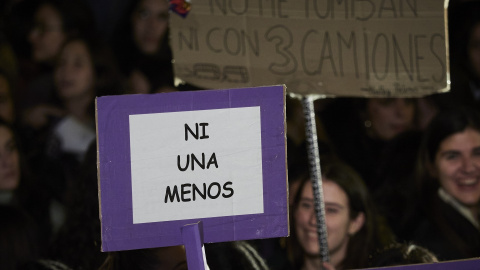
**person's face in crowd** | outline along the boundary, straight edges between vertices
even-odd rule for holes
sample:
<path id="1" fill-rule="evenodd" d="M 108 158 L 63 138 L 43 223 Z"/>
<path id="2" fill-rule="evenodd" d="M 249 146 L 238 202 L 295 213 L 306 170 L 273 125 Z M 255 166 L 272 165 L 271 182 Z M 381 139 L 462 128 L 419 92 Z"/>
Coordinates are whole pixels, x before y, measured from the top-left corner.
<path id="1" fill-rule="evenodd" d="M 372 98 L 367 101 L 366 114 L 367 112 L 367 119 L 371 122 L 371 126 L 369 129 L 371 132 L 370 136 L 384 140 L 390 140 L 398 134 L 413 127 L 415 108 L 414 102 L 412 100 L 401 98 Z"/>
<path id="2" fill-rule="evenodd" d="M 139 50 L 146 54 L 155 54 L 159 49 L 161 41 L 165 35 L 168 27 L 168 15 L 169 5 L 167 0 L 142 0 L 132 15 L 133 31 L 133 38 L 135 43 Z"/>
<path id="3" fill-rule="evenodd" d="M 330 256 L 339 258 L 340 262 L 345 256 L 350 236 L 359 231 L 363 225 L 364 221 L 364 217 L 363 213 L 359 214 L 354 220 L 350 219 L 349 201 L 346 193 L 334 182 L 325 178 L 322 182 L 324 198 L 326 223 L 328 236 L 328 244 Z M 294 214 L 296 230 L 296 234 L 303 249 L 308 256 L 318 256 L 320 251 L 317 234 L 316 223 L 316 217 L 314 209 L 314 201 L 313 190 L 311 182 L 306 182 L 303 188 L 298 206 Z"/>
<path id="4" fill-rule="evenodd" d="M 60 15 L 54 7 L 48 4 L 44 4 L 36 11 L 34 21 L 34 26 L 29 34 L 29 40 L 32 45 L 32 55 L 34 60 L 40 62 L 53 62 L 60 50 L 62 45 L 66 38 L 66 36 L 62 28 L 62 20 Z"/>
<path id="5" fill-rule="evenodd" d="M 13 134 L 10 129 L 4 126 L 0 126 L 0 190 L 13 190 L 17 188 L 19 184 L 20 180 L 20 176 L 19 155 L 17 147 L 14 138 Z"/>
<path id="6" fill-rule="evenodd" d="M 466 128 L 463 132 L 456 133 L 442 141 L 435 157 L 434 171 L 434 175 L 439 179 L 440 183 L 444 190 L 462 204 L 468 207 L 478 207 L 480 200 L 480 132 L 470 128 Z"/>
<path id="7" fill-rule="evenodd" d="M 84 42 L 77 40 L 67 43 L 60 55 L 58 63 L 55 72 L 55 83 L 59 95 L 62 99 L 67 100 L 93 95 L 94 72 L 93 63 L 87 47 Z"/>
<path id="8" fill-rule="evenodd" d="M 480 78 L 480 23 L 477 23 L 470 35 L 470 41 L 468 45 L 468 53 L 472 69 L 477 78 Z"/>
<path id="9" fill-rule="evenodd" d="M 9 84 L 7 80 L 4 76 L 0 75 L 0 117 L 6 121 L 12 124 L 15 118 L 13 100 L 12 101 L 11 90 Z"/>

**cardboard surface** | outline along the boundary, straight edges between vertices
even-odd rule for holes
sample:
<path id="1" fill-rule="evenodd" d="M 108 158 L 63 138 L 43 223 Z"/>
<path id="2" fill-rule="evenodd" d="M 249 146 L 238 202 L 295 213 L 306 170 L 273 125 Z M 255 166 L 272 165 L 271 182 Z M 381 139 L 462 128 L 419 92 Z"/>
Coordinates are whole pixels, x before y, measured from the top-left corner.
<path id="1" fill-rule="evenodd" d="M 288 236 L 288 217 L 286 171 L 285 118 L 285 89 L 282 85 L 253 88 L 139 95 L 110 96 L 97 98 L 97 125 L 100 211 L 102 226 L 102 251 L 110 251 L 167 246 L 183 244 L 181 229 L 184 225 L 202 221 L 205 243 Z M 186 154 L 194 154 L 197 159 L 202 156 L 205 152 L 204 170 L 197 162 L 186 167 Z M 196 131 L 196 123 L 208 123 L 208 125 L 199 125 Z M 176 185 L 178 195 L 172 195 Z M 200 191 L 193 190 L 194 183 Z M 165 195 L 170 186 L 170 196 Z M 185 129 L 187 123 L 192 132 Z M 217 157 L 211 160 L 213 151 Z M 201 198 L 200 193 L 204 193 L 205 199 Z M 197 196 L 194 202 L 193 193 Z"/>
<path id="2" fill-rule="evenodd" d="M 324 94 L 338 96 L 364 96 L 377 97 L 406 96 L 416 97 L 449 90 L 448 40 L 446 22 L 446 8 L 449 1 L 429 0 L 343 0 L 304 0 L 241 1 L 225 0 L 196 0 L 191 2 L 191 8 L 185 18 L 173 12 L 170 17 L 170 42 L 173 49 L 175 76 L 185 81 L 203 88 L 210 89 L 276 84 L 286 84 L 289 92 L 304 94 Z"/>

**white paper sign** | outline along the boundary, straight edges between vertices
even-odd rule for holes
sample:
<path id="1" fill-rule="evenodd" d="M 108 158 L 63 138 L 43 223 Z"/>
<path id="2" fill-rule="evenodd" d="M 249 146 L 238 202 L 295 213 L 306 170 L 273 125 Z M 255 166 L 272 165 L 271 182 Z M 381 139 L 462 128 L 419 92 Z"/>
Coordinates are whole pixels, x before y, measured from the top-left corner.
<path id="1" fill-rule="evenodd" d="M 133 224 L 142 223 L 263 213 L 263 192 L 261 138 L 260 107 L 237 108 L 133 115 L 129 116 L 132 186 Z"/>

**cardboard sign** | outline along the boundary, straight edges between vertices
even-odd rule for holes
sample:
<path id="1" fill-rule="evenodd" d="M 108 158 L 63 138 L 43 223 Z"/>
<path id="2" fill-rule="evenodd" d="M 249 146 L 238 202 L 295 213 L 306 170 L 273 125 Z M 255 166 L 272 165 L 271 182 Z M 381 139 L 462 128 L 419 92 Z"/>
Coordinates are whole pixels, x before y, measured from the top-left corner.
<path id="1" fill-rule="evenodd" d="M 110 251 L 178 245 L 183 244 L 181 229 L 184 225 L 203 221 L 204 243 L 288 236 L 287 186 L 286 182 L 285 91 L 284 85 L 255 88 L 171 93 L 147 95 L 131 95 L 100 97 L 96 100 L 98 143 L 99 182 L 102 229 L 102 251 Z"/>
<path id="2" fill-rule="evenodd" d="M 175 75 L 182 80 L 206 89 L 241 87 L 274 84 L 286 84 L 289 92 L 304 94 L 322 94 L 339 96 L 392 97 L 414 97 L 450 90 L 447 41 L 446 10 L 449 1 L 421 0 L 273 0 L 269 1 L 197 0 L 192 2 L 190 12 L 184 16 L 172 13 L 170 17 L 170 42 L 173 49 Z"/>

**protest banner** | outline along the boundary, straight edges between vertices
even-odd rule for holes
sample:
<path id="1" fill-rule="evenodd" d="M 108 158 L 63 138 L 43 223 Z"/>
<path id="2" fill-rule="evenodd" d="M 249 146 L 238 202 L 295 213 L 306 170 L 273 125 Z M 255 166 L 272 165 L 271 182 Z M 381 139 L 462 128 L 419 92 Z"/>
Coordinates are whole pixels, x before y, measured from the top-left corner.
<path id="1" fill-rule="evenodd" d="M 143 95 L 129 95 L 100 97 L 96 99 L 97 120 L 99 191 L 103 251 L 113 251 L 179 245 L 185 244 L 181 230 L 187 225 L 201 222 L 203 242 L 207 243 L 287 236 L 289 232 L 286 177 L 285 94 L 285 87 L 280 85 L 254 88 L 170 93 Z M 190 235 L 198 234 L 198 230 L 185 229 Z"/>
<path id="2" fill-rule="evenodd" d="M 278 84 L 286 84 L 289 92 L 301 94 L 321 94 L 335 96 L 382 97 L 418 97 L 433 93 L 448 91 L 450 85 L 449 78 L 448 43 L 446 13 L 448 1 L 425 0 L 237 0 L 196 0 L 191 2 L 190 11 L 182 16 L 174 13 L 170 16 L 170 43 L 173 50 L 175 74 L 179 79 L 202 88 L 213 89 Z"/>

